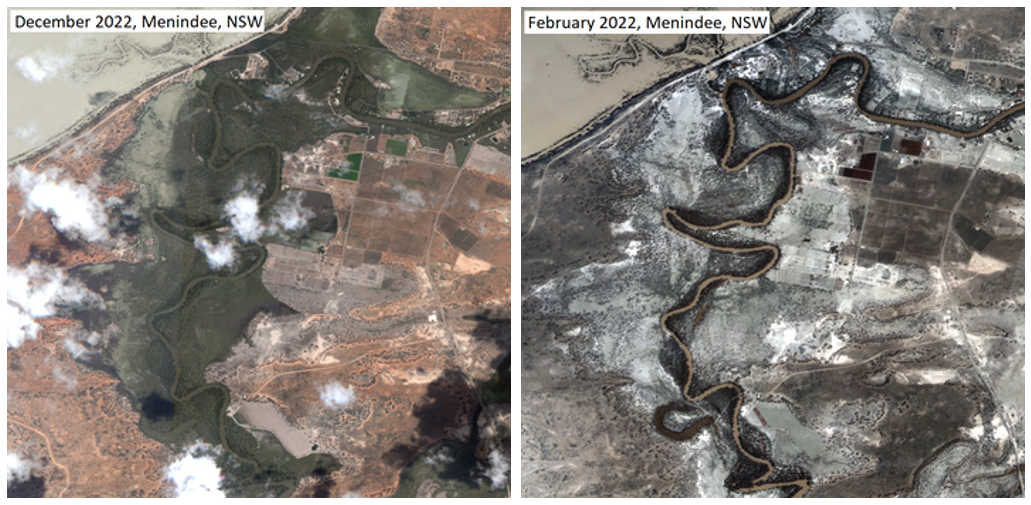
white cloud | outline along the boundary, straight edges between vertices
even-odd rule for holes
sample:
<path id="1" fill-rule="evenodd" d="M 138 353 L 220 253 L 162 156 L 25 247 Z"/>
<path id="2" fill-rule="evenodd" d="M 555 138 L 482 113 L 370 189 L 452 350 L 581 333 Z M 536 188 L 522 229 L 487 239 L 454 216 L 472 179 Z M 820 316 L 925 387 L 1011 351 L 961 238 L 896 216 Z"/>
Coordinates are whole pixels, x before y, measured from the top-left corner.
<path id="1" fill-rule="evenodd" d="M 362 494 L 358 492 L 349 491 L 345 492 L 344 492 L 341 498 L 362 498 L 363 496 Z"/>
<path id="2" fill-rule="evenodd" d="M 205 253 L 211 268 L 216 269 L 231 265 L 236 259 L 234 248 L 239 243 L 255 243 L 262 237 L 302 228 L 314 215 L 312 211 L 300 205 L 300 193 L 291 192 L 273 207 L 271 222 L 263 223 L 259 216 L 260 208 L 259 197 L 264 187 L 248 178 L 243 178 L 238 181 L 233 191 L 235 195 L 223 205 L 222 219 L 228 221 L 233 231 L 227 236 L 220 237 L 218 243 L 212 243 L 207 237 L 195 236 L 194 241 L 195 247 Z"/>
<path id="3" fill-rule="evenodd" d="M 36 53 L 20 58 L 16 63 L 16 67 L 25 78 L 37 84 L 57 77 L 61 72 L 71 64 L 72 60 L 71 56 L 62 56 L 56 55 L 48 51 L 37 51 Z"/>
<path id="4" fill-rule="evenodd" d="M 223 237 L 219 239 L 217 243 L 210 242 L 207 237 L 200 235 L 194 235 L 194 244 L 197 249 L 205 253 L 210 268 L 217 269 L 232 265 L 236 260 L 235 245 L 234 241 L 226 241 Z"/>
<path id="5" fill-rule="evenodd" d="M 80 359 L 90 354 L 90 351 L 86 347 L 79 343 L 67 337 L 64 341 L 64 348 L 76 359 Z"/>
<path id="6" fill-rule="evenodd" d="M 231 199 L 224 204 L 223 218 L 228 219 L 237 235 L 244 243 L 257 241 L 267 231 L 266 227 L 261 221 L 258 215 L 259 209 L 258 195 L 244 194 Z"/>
<path id="7" fill-rule="evenodd" d="M 96 346 L 104 340 L 104 336 L 96 332 L 89 332 L 86 336 L 85 341 L 92 346 Z M 105 333 L 111 333 L 110 331 Z M 80 336 L 80 340 L 84 340 L 81 338 Z"/>
<path id="8" fill-rule="evenodd" d="M 59 231 L 73 239 L 82 239 L 90 242 L 107 241 L 111 238 L 107 225 L 107 208 L 122 203 L 116 198 L 109 198 L 103 202 L 94 191 L 95 183 L 91 186 L 82 185 L 68 178 L 60 179 L 60 173 L 52 170 L 46 173 L 33 173 L 19 165 L 10 176 L 25 196 L 25 207 L 22 213 L 31 213 L 37 211 L 47 212 L 53 215 L 52 222 Z"/>
<path id="9" fill-rule="evenodd" d="M 222 477 L 222 473 L 215 460 L 215 456 L 221 452 L 221 446 L 213 448 L 208 444 L 199 441 L 188 447 L 174 460 L 165 469 L 166 479 L 171 483 L 172 487 L 169 492 L 171 497 L 188 498 L 224 498 L 225 494 L 220 489 Z"/>
<path id="10" fill-rule="evenodd" d="M 287 196 L 278 202 L 274 207 L 272 212 L 274 225 L 280 229 L 290 231 L 299 229 L 306 225 L 309 220 L 315 217 L 314 213 L 309 209 L 301 206 L 300 202 L 301 192 L 289 192 Z"/>
<path id="11" fill-rule="evenodd" d="M 241 179 L 233 190 L 238 195 L 228 200 L 223 207 L 223 219 L 228 219 L 235 233 L 244 243 L 255 242 L 263 236 L 275 235 L 284 230 L 295 230 L 301 228 L 314 216 L 314 212 L 300 205 L 300 192 L 291 191 L 273 207 L 271 223 L 262 222 L 259 216 L 260 208 L 259 199 L 264 187 L 250 179 Z"/>
<path id="12" fill-rule="evenodd" d="M 7 326 L 7 345 L 9 348 L 14 347 L 18 347 L 27 339 L 34 340 L 41 328 L 35 321 L 31 315 L 12 304 L 10 298 L 8 300 L 6 316 Z"/>
<path id="13" fill-rule="evenodd" d="M 11 132 L 9 135 L 31 145 L 36 143 L 39 139 L 38 131 L 35 122 L 23 127 L 17 127 L 12 134 Z"/>
<path id="14" fill-rule="evenodd" d="M 289 85 L 285 84 L 273 84 L 266 86 L 263 90 L 263 94 L 268 98 L 274 99 L 280 102 L 291 95 L 285 92 L 289 89 Z"/>
<path id="15" fill-rule="evenodd" d="M 356 394 L 352 385 L 345 388 L 338 382 L 333 382 L 328 384 L 318 387 L 320 398 L 326 407 L 333 409 L 346 409 L 356 398 Z"/>
<path id="16" fill-rule="evenodd" d="M 435 466 L 439 464 L 444 464 L 449 463 L 454 460 L 449 453 L 446 447 L 443 447 L 435 453 L 429 455 L 425 457 L 424 461 L 426 465 Z"/>
<path id="17" fill-rule="evenodd" d="M 60 368 L 55 366 L 52 371 L 52 374 L 57 381 L 65 385 L 66 389 L 71 390 L 77 385 L 77 378 L 73 375 L 66 375 Z"/>
<path id="18" fill-rule="evenodd" d="M 31 470 L 39 466 L 37 462 L 29 459 L 22 459 L 18 453 L 9 450 L 7 457 L 7 479 L 8 485 L 13 483 L 26 481 L 30 476 Z"/>
<path id="19" fill-rule="evenodd" d="M 491 490 L 503 488 L 508 479 L 507 475 L 510 469 L 510 461 L 496 449 L 492 449 L 488 457 L 489 466 L 485 472 L 485 476 L 491 480 Z"/>
<path id="20" fill-rule="evenodd" d="M 425 203 L 420 191 L 410 189 L 402 184 L 395 184 L 393 190 L 400 195 L 400 200 L 402 204 L 414 207 L 426 207 Z"/>
<path id="21" fill-rule="evenodd" d="M 102 342 L 106 342 L 107 338 L 103 335 L 95 331 L 89 331 L 81 329 L 73 329 L 67 332 L 64 342 L 64 349 L 75 359 L 82 359 L 94 353 Z M 104 333 L 111 333 L 109 331 Z"/>
<path id="22" fill-rule="evenodd" d="M 7 267 L 7 312 L 8 328 L 7 333 L 8 347 L 18 347 L 27 339 L 35 339 L 40 327 L 33 319 L 57 315 L 62 308 L 79 307 L 104 306 L 102 297 L 88 290 L 81 281 L 68 277 L 64 271 L 38 262 L 30 262 L 25 269 L 14 267 Z"/>

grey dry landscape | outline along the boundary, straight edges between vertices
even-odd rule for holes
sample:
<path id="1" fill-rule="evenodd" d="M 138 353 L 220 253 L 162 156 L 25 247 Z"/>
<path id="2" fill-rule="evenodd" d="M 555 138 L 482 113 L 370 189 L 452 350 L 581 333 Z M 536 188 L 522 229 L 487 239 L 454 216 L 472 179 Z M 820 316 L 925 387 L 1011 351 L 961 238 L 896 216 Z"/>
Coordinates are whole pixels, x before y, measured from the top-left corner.
<path id="1" fill-rule="evenodd" d="M 814 496 L 1016 497 L 1024 495 L 1024 9 L 808 9 L 776 22 L 769 38 L 721 53 L 718 36 L 687 38 L 681 51 L 707 47 L 712 61 L 655 83 L 559 145 L 523 160 L 522 496 Z"/>

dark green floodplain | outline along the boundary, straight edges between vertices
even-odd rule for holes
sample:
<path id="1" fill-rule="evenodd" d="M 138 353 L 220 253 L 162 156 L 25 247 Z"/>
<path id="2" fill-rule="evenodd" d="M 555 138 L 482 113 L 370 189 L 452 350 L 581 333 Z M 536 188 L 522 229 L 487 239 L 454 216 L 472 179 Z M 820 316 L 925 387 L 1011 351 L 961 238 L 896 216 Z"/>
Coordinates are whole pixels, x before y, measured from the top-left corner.
<path id="1" fill-rule="evenodd" d="M 140 427 L 148 436 L 178 449 L 201 440 L 223 448 L 219 461 L 226 477 L 227 493 L 234 496 L 290 496 L 303 476 L 333 471 L 339 466 L 329 457 L 316 454 L 300 459 L 290 456 L 271 435 L 260 441 L 225 415 L 230 393 L 223 385 L 205 383 L 203 373 L 208 364 L 225 359 L 233 346 L 245 339 L 245 327 L 257 313 L 290 314 L 293 310 L 274 299 L 261 283 L 261 270 L 267 255 L 260 243 L 238 247 L 234 266 L 213 271 L 193 244 L 198 234 L 214 240 L 221 226 L 222 208 L 227 198 L 252 187 L 259 195 L 261 217 L 267 219 L 273 205 L 281 199 L 282 154 L 337 132 L 365 132 L 349 125 L 326 107 L 306 104 L 295 97 L 299 91 L 311 99 L 342 89 L 340 113 L 348 113 L 385 131 L 417 134 L 429 146 L 475 138 L 509 117 L 506 107 L 465 128 L 447 129 L 425 122 L 408 123 L 380 118 L 385 103 L 399 100 L 371 86 L 363 72 L 377 71 L 381 80 L 407 79 L 413 92 L 403 97 L 403 104 L 436 108 L 485 103 L 492 97 L 457 87 L 384 51 L 373 35 L 378 9 L 334 9 L 310 11 L 287 34 L 266 36 L 235 53 L 240 56 L 260 49 L 274 63 L 266 80 L 237 81 L 231 77 L 243 70 L 247 58 L 233 57 L 215 62 L 197 72 L 194 82 L 174 84 L 149 104 L 139 120 L 137 135 L 117 152 L 102 175 L 112 183 L 131 179 L 142 186 L 127 205 L 136 217 L 124 217 L 122 226 L 139 237 L 141 248 L 154 259 L 135 264 L 118 263 L 75 270 L 95 292 L 105 292 L 107 310 L 81 315 L 88 329 L 102 331 L 113 323 L 121 330 L 116 345 L 98 366 L 117 374 L 141 415 Z M 352 162 L 342 178 L 357 179 L 360 153 Z M 299 69 L 300 79 L 289 80 L 287 69 Z"/>

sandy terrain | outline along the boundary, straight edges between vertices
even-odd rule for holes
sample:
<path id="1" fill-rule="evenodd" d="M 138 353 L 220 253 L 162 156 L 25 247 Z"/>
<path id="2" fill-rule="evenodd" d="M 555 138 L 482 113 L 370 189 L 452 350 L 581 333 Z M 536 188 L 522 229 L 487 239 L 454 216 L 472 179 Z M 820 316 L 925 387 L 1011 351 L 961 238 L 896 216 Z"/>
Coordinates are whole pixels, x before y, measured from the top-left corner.
<path id="1" fill-rule="evenodd" d="M 445 344 L 437 328 L 427 325 L 399 333 L 380 334 L 373 337 L 355 338 L 341 319 L 288 317 L 284 318 L 260 318 L 252 325 L 251 335 L 258 348 L 276 347 L 277 351 L 263 357 L 240 343 L 229 362 L 209 366 L 207 377 L 227 384 L 233 392 L 234 403 L 243 398 L 273 402 L 292 425 L 299 429 L 320 452 L 331 454 L 344 466 L 330 477 L 329 496 L 340 496 L 347 491 L 369 496 L 391 496 L 395 493 L 401 471 L 415 455 L 436 441 L 444 439 L 469 440 L 477 408 L 476 398 L 457 374 L 448 371 L 457 368 L 447 357 Z M 354 389 L 355 401 L 346 408 L 334 409 L 325 405 L 319 395 L 319 386 L 334 382 Z M 307 352 L 315 343 L 301 349 L 293 340 L 305 327 L 318 335 L 317 342 L 331 342 L 323 352 Z M 314 491 L 310 482 L 300 487 L 294 496 L 310 496 Z"/>
<path id="2" fill-rule="evenodd" d="M 136 497 L 164 495 L 165 482 L 162 467 L 167 464 L 169 455 L 165 446 L 144 436 L 137 426 L 138 418 L 127 398 L 117 391 L 118 381 L 103 373 L 89 370 L 75 362 L 63 346 L 66 333 L 76 329 L 80 323 L 60 318 L 38 320 L 44 329 L 35 340 L 27 340 L 18 348 L 8 348 L 8 449 L 38 460 L 43 465 L 32 474 L 44 477 L 44 496 Z M 129 247 L 132 237 L 119 237 L 111 244 L 72 242 L 57 231 L 46 212 L 22 216 L 24 197 L 15 185 L 10 185 L 7 192 L 8 266 L 21 265 L 34 258 L 63 268 L 114 261 L 138 261 L 135 250 Z M 136 132 L 135 121 L 146 102 L 163 88 L 159 87 L 135 100 L 129 101 L 105 119 L 99 120 L 62 146 L 24 161 L 21 166 L 36 173 L 56 168 L 66 177 L 84 185 L 98 174 L 108 156 Z M 94 191 L 102 198 L 113 196 L 122 198 L 136 189 L 132 183 L 109 186 L 101 182 Z"/>
<path id="3" fill-rule="evenodd" d="M 78 322 L 60 318 L 49 318 L 40 321 L 44 328 L 35 340 L 27 340 L 18 348 L 9 348 L 7 352 L 8 415 L 7 432 L 7 451 L 17 451 L 24 457 L 36 459 L 41 465 L 33 474 L 45 477 L 45 497 L 162 497 L 165 486 L 163 468 L 168 464 L 170 453 L 163 445 L 145 436 L 138 428 L 139 415 L 133 411 L 127 398 L 117 391 L 118 381 L 103 373 L 91 370 L 75 362 L 63 347 L 64 335 L 78 326 Z"/>
<path id="4" fill-rule="evenodd" d="M 474 390 L 488 381 L 511 346 L 507 323 L 488 323 L 484 318 L 508 318 L 510 298 L 510 189 L 506 173 L 483 174 L 472 159 L 454 181 L 429 179 L 422 188 L 435 209 L 428 209 L 426 222 L 398 222 L 388 227 L 372 226 L 328 247 L 320 263 L 315 254 L 272 245 L 263 280 L 275 296 L 303 297 L 322 312 L 280 318 L 258 317 L 247 331 L 255 346 L 239 344 L 227 362 L 213 364 L 207 369 L 206 380 L 222 382 L 230 388 L 235 406 L 258 400 L 275 406 L 292 428 L 300 430 L 316 452 L 331 454 L 343 467 L 332 475 L 305 479 L 294 496 L 340 496 L 345 493 L 389 497 L 396 492 L 401 472 L 427 446 L 444 439 L 478 442 L 483 457 L 506 438 L 506 414 L 496 406 L 482 422 L 488 437 L 470 441 L 480 406 Z M 428 231 L 439 211 L 439 224 L 419 251 L 401 255 L 387 250 L 372 264 L 364 254 L 352 263 L 347 253 L 363 246 L 372 249 L 380 238 Z M 390 193 L 374 194 L 362 204 L 367 174 L 385 170 L 363 160 L 361 181 L 330 190 L 339 213 L 361 213 L 362 205 L 391 199 Z M 353 389 L 356 399 L 347 408 L 331 409 L 321 401 L 317 388 L 333 382 Z M 315 160 L 307 155 L 287 161 L 293 173 L 315 173 L 306 167 Z M 432 169 L 435 165 L 416 161 L 398 182 L 416 177 L 411 167 Z M 392 279 L 395 291 L 378 289 L 387 278 Z M 429 243 L 429 269 L 426 262 L 425 243 Z M 276 273 L 294 267 L 285 277 Z"/>
<path id="5" fill-rule="evenodd" d="M 20 165 L 30 171 L 38 173 L 53 169 L 81 184 L 88 184 L 91 179 L 98 176 L 108 157 L 136 133 L 136 120 L 147 102 L 161 92 L 165 85 L 154 87 L 116 109 L 113 114 L 95 122 L 75 137 L 63 142 L 59 147 L 28 159 Z M 64 239 L 53 226 L 49 215 L 39 212 L 27 217 L 22 216 L 23 198 L 16 185 L 8 186 L 7 195 L 8 265 L 18 265 L 28 261 L 33 250 L 45 251 L 47 258 L 39 258 L 66 267 L 84 264 L 116 261 L 136 261 L 135 252 L 127 248 L 132 237 L 127 237 L 114 246 L 74 243 Z M 112 187 L 101 182 L 96 191 L 102 199 L 111 196 L 122 198 L 137 189 L 133 183 L 126 181 Z"/>
<path id="6" fill-rule="evenodd" d="M 481 91 L 496 90 L 511 86 L 511 55 L 510 11 L 508 7 L 492 8 L 384 8 L 376 28 L 376 36 L 383 44 L 400 57 L 414 62 L 455 83 Z"/>

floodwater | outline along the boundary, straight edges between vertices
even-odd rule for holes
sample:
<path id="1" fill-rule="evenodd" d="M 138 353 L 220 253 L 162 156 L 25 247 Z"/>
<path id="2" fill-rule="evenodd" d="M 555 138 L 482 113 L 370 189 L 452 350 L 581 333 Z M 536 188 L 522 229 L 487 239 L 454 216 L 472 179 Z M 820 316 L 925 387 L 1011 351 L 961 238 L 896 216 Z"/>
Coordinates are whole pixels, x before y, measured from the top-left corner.
<path id="1" fill-rule="evenodd" d="M 625 35 L 522 35 L 522 97 L 531 97 L 523 101 L 522 111 L 523 131 L 521 157 L 526 157 L 546 149 L 585 126 L 599 114 L 614 107 L 668 76 L 708 62 L 716 56 L 712 47 L 696 46 L 661 60 L 642 45 L 635 45 L 642 58 L 635 64 L 621 66 L 609 75 L 590 83 L 584 76 L 577 57 L 617 54 L 628 55 L 622 48 L 631 36 Z M 663 34 L 659 35 L 631 35 L 638 41 L 645 42 L 665 52 L 684 42 L 684 35 Z M 763 35 L 723 35 L 720 51 L 724 53 L 752 43 Z M 773 22 L 778 23 L 799 13 L 798 8 L 781 8 L 772 13 Z"/>
<path id="2" fill-rule="evenodd" d="M 254 33 L 197 34 L 193 33 L 8 33 L 8 65 L 7 73 L 8 105 L 8 162 L 13 161 L 60 137 L 101 110 L 108 104 L 152 78 L 199 61 L 211 54 L 252 37 Z M 287 12 L 286 8 L 270 8 L 265 11 L 267 27 Z"/>
<path id="3" fill-rule="evenodd" d="M 521 156 L 526 157 L 545 149 L 586 125 L 597 115 L 621 103 L 627 98 L 640 92 L 675 70 L 653 57 L 647 56 L 636 66 L 624 65 L 600 82 L 590 82 L 583 78 L 577 57 L 583 55 L 605 54 L 612 51 L 614 41 L 626 38 L 579 35 L 524 35 L 522 43 L 522 95 L 529 98 L 523 100 L 522 111 L 523 125 L 533 125 L 523 129 Z"/>
<path id="4" fill-rule="evenodd" d="M 275 406 L 269 403 L 241 402 L 240 412 L 248 423 L 258 428 L 272 432 L 284 447 L 288 451 L 297 458 L 301 458 L 312 453 L 312 445 L 303 432 L 292 426 Z"/>

